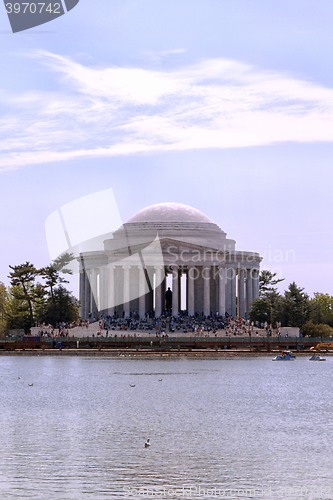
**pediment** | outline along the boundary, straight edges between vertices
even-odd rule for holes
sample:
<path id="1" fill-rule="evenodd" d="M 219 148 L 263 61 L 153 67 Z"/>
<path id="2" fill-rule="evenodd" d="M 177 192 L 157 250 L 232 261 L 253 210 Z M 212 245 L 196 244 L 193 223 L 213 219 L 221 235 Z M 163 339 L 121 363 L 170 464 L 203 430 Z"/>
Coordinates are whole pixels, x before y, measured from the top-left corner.
<path id="1" fill-rule="evenodd" d="M 220 263 L 224 261 L 228 252 L 209 247 L 182 241 L 170 238 L 162 238 L 159 240 L 155 240 L 149 244 L 145 243 L 132 245 L 131 247 L 122 247 L 106 252 L 110 259 L 116 261 L 124 259 L 129 259 L 134 262 L 144 259 L 146 265 L 154 265 L 162 262 L 166 266 L 170 266 L 174 265 L 185 266 L 190 264 L 197 265 Z"/>
<path id="2" fill-rule="evenodd" d="M 168 252 L 171 247 L 173 253 L 180 254 L 184 252 L 189 252 L 189 253 L 197 251 L 204 252 L 204 251 L 208 252 L 209 251 L 214 252 L 218 251 L 218 249 L 207 246 L 186 242 L 181 241 L 170 238 L 161 238 L 160 241 L 163 254 Z M 224 253 L 228 253 L 227 251 Z"/>

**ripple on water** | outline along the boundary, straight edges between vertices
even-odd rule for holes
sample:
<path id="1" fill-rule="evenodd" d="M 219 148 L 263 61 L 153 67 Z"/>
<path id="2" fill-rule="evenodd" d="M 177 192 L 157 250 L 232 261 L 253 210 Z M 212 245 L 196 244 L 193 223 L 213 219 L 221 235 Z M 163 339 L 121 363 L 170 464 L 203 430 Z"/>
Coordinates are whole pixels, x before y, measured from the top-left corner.
<path id="1" fill-rule="evenodd" d="M 328 429 L 332 416 L 332 358 L 316 366 L 303 358 L 289 364 L 271 363 L 271 358 L 242 358 L 227 363 L 218 359 L 129 359 L 31 358 L 0 358 L 2 400 L 0 434 L 1 444 L 0 467 L 0 498 L 12 499 L 75 500 L 83 498 L 94 500 L 124 497 L 124 487 L 178 488 L 196 486 L 221 489 L 266 487 L 277 492 L 279 487 L 304 485 L 310 489 L 330 482 L 333 438 Z M 148 437 L 152 446 L 146 450 L 143 445 Z"/>

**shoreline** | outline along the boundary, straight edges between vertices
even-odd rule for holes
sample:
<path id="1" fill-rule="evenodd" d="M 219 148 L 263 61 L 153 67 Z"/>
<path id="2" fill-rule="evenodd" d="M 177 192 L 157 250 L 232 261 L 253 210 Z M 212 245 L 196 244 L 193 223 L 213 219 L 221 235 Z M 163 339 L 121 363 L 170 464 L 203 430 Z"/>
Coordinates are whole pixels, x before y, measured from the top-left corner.
<path id="1" fill-rule="evenodd" d="M 139 358 L 151 357 L 155 358 L 172 357 L 180 358 L 178 357 L 217 358 L 221 358 L 256 357 L 267 357 L 272 358 L 277 355 L 281 351 L 261 352 L 256 352 L 229 350 L 226 353 L 225 350 L 216 351 L 216 350 L 172 352 L 168 351 L 163 352 L 140 350 L 126 350 L 72 349 L 46 349 L 41 351 L 35 349 L 27 350 L 29 349 L 22 350 L 0 351 L 0 356 L 53 356 L 78 357 L 108 357 L 112 358 L 116 357 Z M 312 352 L 299 352 L 295 352 L 296 357 L 311 357 Z M 332 356 L 333 352 L 321 352 L 320 355 L 327 357 Z"/>

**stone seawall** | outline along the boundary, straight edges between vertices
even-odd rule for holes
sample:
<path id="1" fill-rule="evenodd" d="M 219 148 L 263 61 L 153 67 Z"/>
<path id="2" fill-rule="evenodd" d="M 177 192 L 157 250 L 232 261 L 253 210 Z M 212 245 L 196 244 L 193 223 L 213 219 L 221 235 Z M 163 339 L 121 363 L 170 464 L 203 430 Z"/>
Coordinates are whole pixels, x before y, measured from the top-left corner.
<path id="1" fill-rule="evenodd" d="M 141 351 L 115 350 L 81 349 L 46 349 L 42 351 L 32 349 L 30 350 L 0 351 L 0 356 L 63 356 L 100 357 L 108 357 L 113 358 L 124 357 L 129 358 L 134 357 L 138 358 L 153 357 L 159 358 L 166 357 L 197 357 L 208 358 L 206 357 L 217 358 L 236 359 L 242 357 L 264 357 L 273 358 L 280 351 L 262 352 L 253 352 L 246 350 L 241 351 L 223 350 L 216 351 L 214 350 L 202 350 L 174 352 Z M 295 351 L 296 357 L 310 357 L 312 353 L 307 352 Z M 333 356 L 333 352 L 324 352 L 325 357 Z"/>

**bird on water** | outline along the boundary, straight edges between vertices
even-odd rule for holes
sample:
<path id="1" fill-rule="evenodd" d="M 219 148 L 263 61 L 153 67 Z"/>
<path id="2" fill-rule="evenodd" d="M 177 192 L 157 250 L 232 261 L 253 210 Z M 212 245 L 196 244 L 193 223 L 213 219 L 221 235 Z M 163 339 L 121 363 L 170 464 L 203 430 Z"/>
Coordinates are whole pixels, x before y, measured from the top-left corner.
<path id="1" fill-rule="evenodd" d="M 151 446 L 150 439 L 147 439 L 146 443 L 145 441 L 145 448 L 147 448 Z"/>

